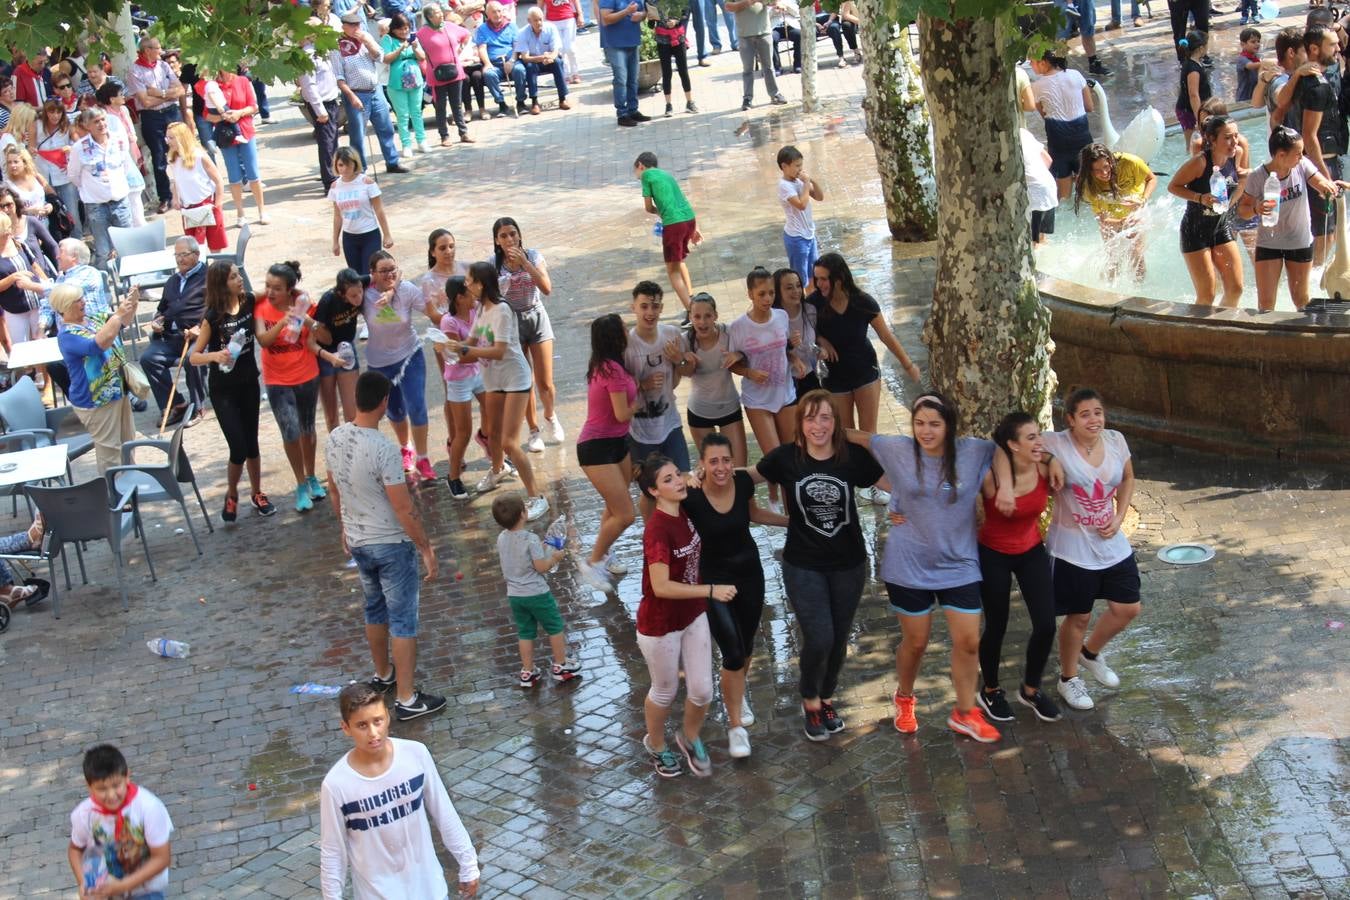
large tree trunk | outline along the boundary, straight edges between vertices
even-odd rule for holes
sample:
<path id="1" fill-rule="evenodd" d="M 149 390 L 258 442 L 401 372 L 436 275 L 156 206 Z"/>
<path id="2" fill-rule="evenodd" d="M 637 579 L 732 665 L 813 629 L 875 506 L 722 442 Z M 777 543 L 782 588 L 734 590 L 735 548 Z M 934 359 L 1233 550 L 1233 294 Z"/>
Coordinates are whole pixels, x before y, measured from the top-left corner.
<path id="1" fill-rule="evenodd" d="M 866 90 L 864 109 L 880 175 L 889 228 L 895 240 L 903 242 L 933 241 L 937 232 L 937 196 L 929 137 L 929 115 L 919 74 L 910 51 L 908 30 L 897 28 L 880 0 L 858 0 L 861 23 L 860 32 Z"/>
<path id="2" fill-rule="evenodd" d="M 963 430 L 987 434 L 1007 411 L 1021 408 L 1047 423 L 1055 381 L 1051 366 L 1050 313 L 1042 303 L 1033 276 L 1023 165 L 1006 26 L 980 18 L 947 23 L 924 16 L 920 20 L 922 69 L 935 131 L 937 180 L 943 194 L 938 219 L 938 260 L 933 305 L 924 333 L 935 386 L 960 404 Z"/>
<path id="3" fill-rule="evenodd" d="M 801 60 L 802 107 L 804 112 L 809 113 L 814 112 L 818 107 L 818 97 L 816 85 L 817 66 L 816 35 L 813 3 L 803 3 L 800 10 Z"/>

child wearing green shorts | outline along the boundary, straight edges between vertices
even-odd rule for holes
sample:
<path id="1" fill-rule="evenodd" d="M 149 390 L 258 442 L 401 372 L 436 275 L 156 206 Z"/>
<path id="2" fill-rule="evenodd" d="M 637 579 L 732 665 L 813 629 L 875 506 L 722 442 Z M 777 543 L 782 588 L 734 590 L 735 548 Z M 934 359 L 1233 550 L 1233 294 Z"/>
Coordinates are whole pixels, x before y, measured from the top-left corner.
<path id="1" fill-rule="evenodd" d="M 496 496 L 492 505 L 492 516 L 503 529 L 498 538 L 497 547 L 513 616 L 518 629 L 519 649 L 522 664 L 519 679 L 520 688 L 531 688 L 543 677 L 533 663 L 535 642 L 540 626 L 549 637 L 552 653 L 551 675 L 554 680 L 563 683 L 581 679 L 579 661 L 567 656 L 563 618 L 543 576 L 564 557 L 563 551 L 546 549 L 539 536 L 525 529 L 527 518 L 524 501 L 518 493 L 509 493 Z"/>

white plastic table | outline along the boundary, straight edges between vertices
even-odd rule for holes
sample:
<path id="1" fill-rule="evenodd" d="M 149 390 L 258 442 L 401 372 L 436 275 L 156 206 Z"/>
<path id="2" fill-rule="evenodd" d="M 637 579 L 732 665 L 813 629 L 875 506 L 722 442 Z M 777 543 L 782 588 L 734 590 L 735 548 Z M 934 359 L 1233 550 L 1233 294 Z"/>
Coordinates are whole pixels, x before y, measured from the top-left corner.
<path id="1" fill-rule="evenodd" d="M 6 366 L 11 369 L 23 369 L 60 361 L 62 356 L 57 344 L 57 338 L 52 337 L 13 344 Z"/>
<path id="2" fill-rule="evenodd" d="M 67 448 L 61 444 L 8 453 L 0 454 L 0 486 L 8 486 L 64 478 L 67 466 Z"/>

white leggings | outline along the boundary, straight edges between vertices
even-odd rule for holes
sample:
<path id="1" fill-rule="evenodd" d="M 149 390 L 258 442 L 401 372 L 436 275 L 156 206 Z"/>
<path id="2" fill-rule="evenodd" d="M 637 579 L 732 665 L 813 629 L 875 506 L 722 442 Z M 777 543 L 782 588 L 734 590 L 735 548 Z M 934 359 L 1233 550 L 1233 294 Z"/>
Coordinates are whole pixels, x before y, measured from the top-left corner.
<path id="1" fill-rule="evenodd" d="M 668 708 L 674 700 L 679 686 L 680 663 L 683 659 L 688 702 L 698 706 L 707 706 L 711 701 L 713 685 L 712 672 L 711 639 L 706 612 L 684 629 L 656 637 L 637 634 L 637 642 L 647 664 L 652 683 L 647 696 L 656 705 Z"/>
<path id="2" fill-rule="evenodd" d="M 577 22 L 573 16 L 563 20 L 552 22 L 559 36 L 559 42 L 561 53 L 565 63 L 565 75 L 569 78 L 578 73 L 577 59 L 574 50 L 576 36 Z"/>

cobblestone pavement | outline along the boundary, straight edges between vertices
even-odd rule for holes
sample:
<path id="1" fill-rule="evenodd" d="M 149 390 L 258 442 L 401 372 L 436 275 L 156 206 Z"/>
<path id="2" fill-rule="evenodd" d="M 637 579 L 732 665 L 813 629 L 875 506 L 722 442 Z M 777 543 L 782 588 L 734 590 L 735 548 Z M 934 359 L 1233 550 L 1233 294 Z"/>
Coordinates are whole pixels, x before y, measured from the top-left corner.
<path id="1" fill-rule="evenodd" d="M 418 498 L 446 574 L 423 592 L 420 682 L 451 697 L 447 712 L 394 730 L 431 746 L 482 857 L 485 897 L 997 896 L 1001 897 L 1350 896 L 1350 808 L 1345 791 L 1350 720 L 1343 698 L 1350 575 L 1350 480 L 1322 470 L 1232 463 L 1136 446 L 1145 615 L 1112 650 L 1123 688 L 1097 692 L 1098 709 L 1048 726 L 1022 714 L 993 747 L 955 738 L 942 724 L 951 699 L 940 625 L 919 683 L 921 732 L 905 740 L 889 725 L 896 627 L 874 580 L 863 601 L 839 700 L 849 730 L 823 745 L 803 740 L 795 695 L 795 635 L 771 552 L 782 536 L 762 535 L 770 594 L 751 683 L 757 715 L 751 760 L 729 761 L 718 701 L 706 729 L 716 770 L 712 779 L 658 780 L 639 751 L 646 673 L 634 640 L 637 574 L 608 602 L 580 587 L 570 561 L 551 579 L 585 670 L 579 685 L 522 691 L 514 685 L 515 641 L 490 540 L 496 533 L 484 499 L 456 506 L 439 484 Z M 194 897 L 314 896 L 317 889 L 317 791 L 324 772 L 347 747 L 331 700 L 290 695 L 290 686 L 310 681 L 336 685 L 368 674 L 356 574 L 343 567 L 336 524 L 324 506 L 303 518 L 291 511 L 276 430 L 263 418 L 265 478 L 281 513 L 216 529 L 197 559 L 176 513 L 148 511 L 158 584 L 133 556 L 131 612 L 120 613 L 105 554 L 92 550 L 94 586 L 73 591 L 58 622 L 46 607 L 20 613 L 0 642 L 0 664 L 11 687 L 0 720 L 5 815 L 0 820 L 0 897 L 72 894 L 64 853 L 68 812 L 81 796 L 79 754 L 94 741 L 111 740 L 126 749 L 136 778 L 164 797 L 175 820 L 173 890 Z M 487 254 L 490 220 L 509 213 L 550 262 L 561 417 L 573 434 L 582 421 L 586 323 L 601 311 L 626 310 L 626 290 L 639 277 L 665 278 L 629 165 L 640 149 L 653 149 L 686 184 L 708 241 L 690 260 L 694 280 L 738 313 L 743 273 L 753 264 L 782 265 L 772 156 L 781 142 L 797 142 L 829 193 L 818 213 L 824 246 L 843 249 L 922 366 L 919 326 L 933 267 L 888 244 L 860 115 L 858 69 L 821 70 L 822 114 L 761 106 L 740 114 L 738 63 L 727 53 L 694 74 L 702 114 L 615 130 L 594 36 L 583 38 L 587 80 L 574 111 L 472 126 L 479 143 L 421 158 L 415 175 L 383 179 L 399 256 L 410 274 L 422 271 L 421 236 L 448 223 L 468 260 Z M 275 218 L 248 251 L 255 283 L 269 261 L 298 255 L 315 290 L 336 270 L 307 136 L 290 109 L 263 134 L 263 161 Z M 554 509 L 574 516 L 586 540 L 597 524 L 598 500 L 579 473 L 569 444 L 537 456 Z M 222 501 L 223 445 L 211 420 L 189 432 L 187 443 L 213 515 Z M 1153 552 L 1170 540 L 1207 540 L 1219 551 L 1210 565 L 1164 567 Z M 900 430 L 906 385 L 889 369 L 882 429 Z M 187 661 L 151 657 L 143 641 L 163 634 L 193 644 Z M 1017 611 L 1004 653 L 1010 683 L 1028 629 Z M 636 528 L 619 543 L 619 556 L 637 573 L 640 553 Z M 869 535 L 885 533 L 881 513 L 863 514 Z M 433 419 L 433 446 L 444 440 L 444 424 Z"/>

